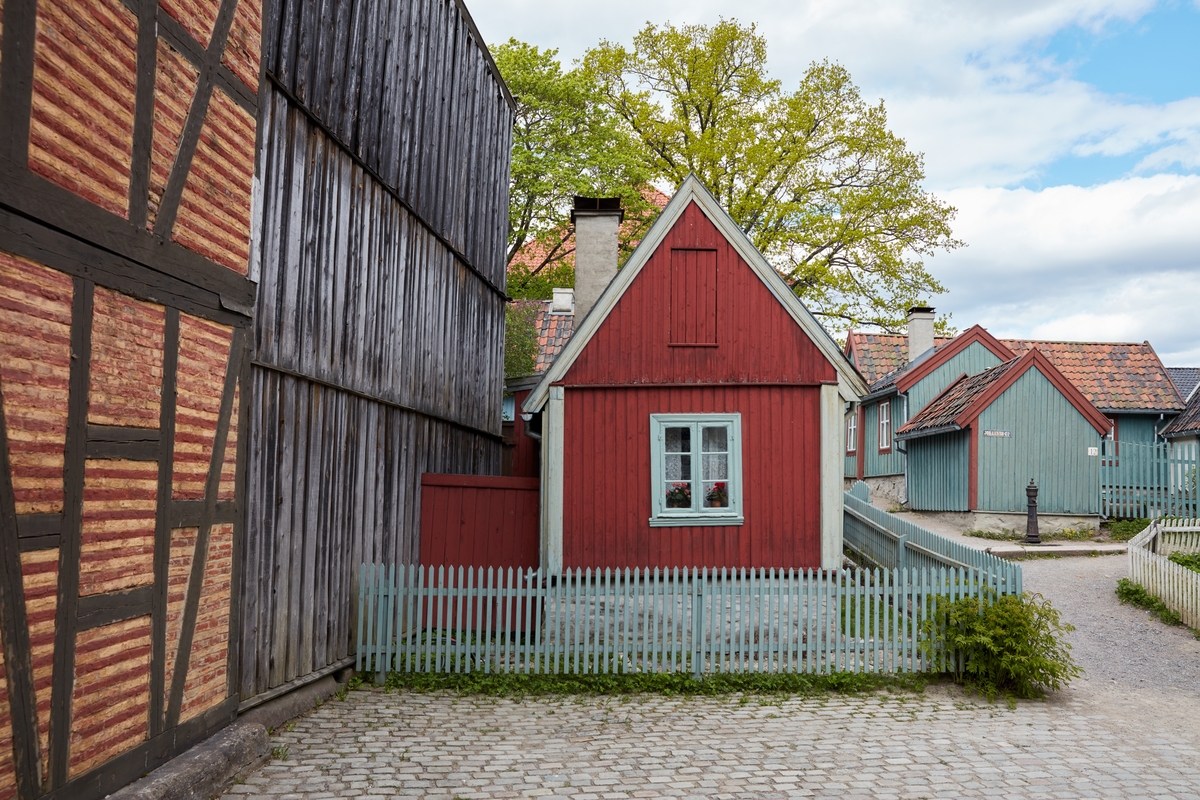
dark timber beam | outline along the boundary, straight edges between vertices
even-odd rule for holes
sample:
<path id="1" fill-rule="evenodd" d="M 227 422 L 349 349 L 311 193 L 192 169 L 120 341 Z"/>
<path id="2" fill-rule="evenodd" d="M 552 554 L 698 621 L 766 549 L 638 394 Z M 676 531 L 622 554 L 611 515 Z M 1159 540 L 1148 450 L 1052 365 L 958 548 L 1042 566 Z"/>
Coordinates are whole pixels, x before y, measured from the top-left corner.
<path id="1" fill-rule="evenodd" d="M 68 415 L 64 459 L 63 492 L 63 526 L 60 538 L 55 626 L 55 642 L 50 715 L 48 789 L 52 790 L 66 783 L 68 778 L 75 647 L 83 498 L 94 291 L 92 282 L 75 277 L 72 308 L 71 339 L 71 363 L 68 398 Z"/>
<path id="2" fill-rule="evenodd" d="M 130 182 L 129 187 L 129 220 L 136 228 L 145 228 L 148 217 L 149 179 L 151 167 L 157 61 L 157 32 L 158 0 L 132 0 L 128 4 L 138 20 L 137 39 L 137 68 Z"/>
<path id="3" fill-rule="evenodd" d="M 180 319 L 178 309 L 168 308 L 164 329 L 163 360 L 163 379 L 160 401 L 159 445 L 155 540 L 153 565 L 155 590 L 152 600 L 152 638 L 150 672 L 150 696 L 149 713 L 151 738 L 165 730 L 165 714 L 164 701 L 165 691 L 167 620 L 171 530 L 174 525 L 172 508 L 176 401 Z"/>
<path id="4" fill-rule="evenodd" d="M 156 461 L 159 456 L 160 435 L 157 429 L 93 425 L 88 424 L 87 432 L 86 459 L 124 459 L 140 461 Z"/>
<path id="5" fill-rule="evenodd" d="M 216 502 L 237 381 L 246 347 L 247 332 L 243 327 L 234 330 L 229 352 L 222 398 L 205 487 L 205 506 L 198 530 L 187 590 L 166 715 L 167 728 L 178 726 L 189 666 L 191 650 L 207 558 L 208 543 L 216 507 Z M 233 647 L 238 645 L 231 639 L 227 645 Z"/>
<path id="6" fill-rule="evenodd" d="M 147 585 L 126 590 L 79 597 L 77 609 L 77 629 L 82 631 L 150 614 L 152 609 L 153 586 Z"/>
<path id="7" fill-rule="evenodd" d="M 0 54 L 0 158 L 9 161 L 20 170 L 27 170 L 36 30 L 36 0 L 5 0 L 3 8 L 3 42 Z"/>
<path id="8" fill-rule="evenodd" d="M 0 208 L 0 249 L 135 297 L 173 307 L 204 318 L 230 325 L 244 324 L 252 309 L 255 285 L 245 279 L 190 252 L 178 261 L 172 262 L 172 252 L 183 251 L 177 244 L 160 242 L 156 247 L 162 258 L 152 267 L 62 230 L 57 226 Z M 75 219 L 86 227 L 89 213 L 111 216 L 59 187 L 51 187 L 54 191 L 44 199 L 66 217 L 79 212 Z M 227 288 L 249 305 L 247 309 L 230 310 L 232 305 L 223 293 Z M 157 240 L 150 232 L 138 232 L 121 221 L 133 239 Z M 8 191 L 17 192 L 0 174 L 0 206 Z M 35 195 L 46 182 L 34 175 L 35 181 L 27 181 Z M 236 288 L 240 282 L 249 292 Z M 198 264 L 204 269 L 192 270 Z M 212 281 L 204 279 L 207 272 Z"/>
<path id="9" fill-rule="evenodd" d="M 213 32 L 200 69 L 196 90 L 180 138 L 175 160 L 165 187 L 154 228 L 155 234 L 169 239 L 175 224 L 183 191 L 188 177 L 210 101 L 216 78 L 234 16 L 237 0 L 222 0 L 215 23 Z"/>
<path id="10" fill-rule="evenodd" d="M 41 757 L 36 712 L 36 699 L 19 540 L 20 534 L 7 446 L 8 440 L 4 408 L 3 390 L 0 386 L 0 570 L 0 634 L 3 644 L 14 762 L 18 797 L 22 800 L 30 800 L 41 793 L 38 780 Z"/>

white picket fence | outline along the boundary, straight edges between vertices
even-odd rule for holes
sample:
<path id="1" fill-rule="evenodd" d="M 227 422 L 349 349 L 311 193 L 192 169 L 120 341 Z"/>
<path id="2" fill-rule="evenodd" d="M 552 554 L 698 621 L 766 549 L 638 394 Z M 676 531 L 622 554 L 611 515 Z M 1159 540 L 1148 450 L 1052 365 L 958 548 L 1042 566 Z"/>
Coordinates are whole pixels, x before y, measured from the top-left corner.
<path id="1" fill-rule="evenodd" d="M 1200 629 L 1200 573 L 1170 561 L 1168 557 L 1173 552 L 1193 553 L 1200 552 L 1200 519 L 1154 519 L 1148 528 L 1132 539 L 1128 551 L 1130 580 L 1140 585 L 1149 593 L 1161 599 L 1164 604 L 1179 614 L 1183 622 L 1190 627 Z"/>
<path id="2" fill-rule="evenodd" d="M 634 672 L 737 673 L 915 672 L 941 668 L 940 658 L 931 662 L 922 648 L 924 626 L 936 598 L 993 597 L 1011 590 L 998 576 L 971 568 L 879 570 L 571 570 L 549 577 L 532 570 L 364 564 L 360 575 L 357 670 L 375 673 L 379 681 L 389 672 L 630 673 Z"/>

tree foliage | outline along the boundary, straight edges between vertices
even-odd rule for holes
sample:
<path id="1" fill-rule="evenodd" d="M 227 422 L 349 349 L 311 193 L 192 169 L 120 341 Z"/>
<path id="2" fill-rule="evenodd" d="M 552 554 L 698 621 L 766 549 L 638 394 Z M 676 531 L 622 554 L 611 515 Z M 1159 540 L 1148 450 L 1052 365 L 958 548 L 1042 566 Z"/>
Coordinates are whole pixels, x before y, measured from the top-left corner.
<path id="1" fill-rule="evenodd" d="M 569 213 L 574 196 L 621 196 L 628 218 L 639 219 L 649 206 L 639 188 L 647 185 L 648 171 L 642 148 L 617 117 L 604 106 L 595 77 L 580 69 L 564 70 L 554 49 L 543 49 L 511 39 L 506 43 L 492 47 L 492 55 L 516 102 L 510 182 L 509 232 L 506 257 L 510 267 L 509 293 L 516 297 L 549 298 L 551 286 L 573 286 L 573 255 L 570 243 Z"/>
<path id="2" fill-rule="evenodd" d="M 604 41 L 585 55 L 582 67 L 600 88 L 604 104 L 641 144 L 653 178 L 676 186 L 693 171 L 812 310 L 836 330 L 865 325 L 901 330 L 906 308 L 944 289 L 924 267 L 922 258 L 960 245 L 949 228 L 955 210 L 922 189 L 923 159 L 888 129 L 884 104 L 867 105 L 845 69 L 827 61 L 812 63 L 793 92 L 767 75 L 765 40 L 754 27 L 723 19 L 717 25 L 645 26 L 628 47 Z"/>
<path id="3" fill-rule="evenodd" d="M 517 300 L 506 305 L 504 359 L 505 379 L 532 375 L 535 371 L 538 346 L 536 319 L 539 303 L 531 300 Z"/>

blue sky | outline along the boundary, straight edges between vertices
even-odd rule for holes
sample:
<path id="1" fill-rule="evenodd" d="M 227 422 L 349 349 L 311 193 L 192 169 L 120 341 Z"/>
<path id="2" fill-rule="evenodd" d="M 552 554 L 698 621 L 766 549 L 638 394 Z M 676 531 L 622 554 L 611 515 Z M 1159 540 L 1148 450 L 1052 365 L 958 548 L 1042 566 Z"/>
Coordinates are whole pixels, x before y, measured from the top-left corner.
<path id="1" fill-rule="evenodd" d="M 758 0 L 609 0 L 602 4 L 569 4 L 556 0 L 474 0 L 469 7 L 489 43 L 513 37 L 558 50 L 568 63 L 601 38 L 625 42 L 646 22 L 711 23 L 723 16 L 756 23 L 767 39 L 771 74 L 793 85 L 811 61 L 828 58 L 847 66 L 867 100 L 884 99 L 892 129 L 925 155 L 928 189 L 960 209 L 954 231 L 969 247 L 933 258 L 928 265 L 949 291 L 930 300 L 961 329 L 978 322 L 999 336 L 1151 342 L 1168 365 L 1200 366 L 1200 328 L 1193 319 L 1200 308 L 1200 0 L 889 0 L 802 0 L 793 3 Z"/>

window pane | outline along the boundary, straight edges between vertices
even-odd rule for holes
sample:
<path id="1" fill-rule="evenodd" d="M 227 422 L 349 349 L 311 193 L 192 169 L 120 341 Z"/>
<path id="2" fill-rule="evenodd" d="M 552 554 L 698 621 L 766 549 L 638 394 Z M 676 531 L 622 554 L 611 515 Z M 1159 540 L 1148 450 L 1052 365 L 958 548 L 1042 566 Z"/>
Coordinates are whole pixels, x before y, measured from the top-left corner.
<path id="1" fill-rule="evenodd" d="M 691 482 L 683 481 L 667 481 L 665 486 L 666 504 L 666 508 L 671 509 L 690 509 L 692 506 L 692 486 Z"/>
<path id="2" fill-rule="evenodd" d="M 690 437 L 691 431 L 690 427 L 667 427 L 665 431 L 666 453 L 691 453 L 691 448 Z"/>
<path id="3" fill-rule="evenodd" d="M 702 432 L 703 453 L 722 452 L 728 452 L 728 445 L 727 428 L 724 426 L 715 427 L 703 427 Z"/>
<path id="4" fill-rule="evenodd" d="M 727 481 L 705 481 L 703 484 L 704 491 L 703 508 L 725 508 L 729 507 L 728 485 Z"/>
<path id="5" fill-rule="evenodd" d="M 728 454 L 709 454 L 705 453 L 702 457 L 703 481 L 728 480 Z"/>
<path id="6" fill-rule="evenodd" d="M 692 479 L 691 470 L 691 456 L 684 454 L 676 454 L 668 453 L 665 457 L 665 463 L 666 473 L 665 477 L 667 481 L 688 481 Z"/>

